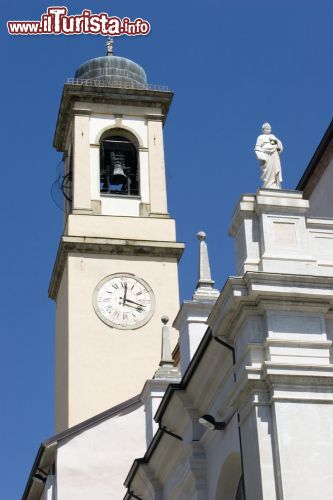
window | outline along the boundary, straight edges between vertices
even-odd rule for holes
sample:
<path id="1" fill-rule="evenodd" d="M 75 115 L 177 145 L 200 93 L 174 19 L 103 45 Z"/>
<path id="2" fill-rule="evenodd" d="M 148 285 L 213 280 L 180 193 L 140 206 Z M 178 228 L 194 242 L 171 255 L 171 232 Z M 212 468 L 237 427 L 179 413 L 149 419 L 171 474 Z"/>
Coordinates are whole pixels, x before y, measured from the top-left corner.
<path id="1" fill-rule="evenodd" d="M 112 132 L 108 131 L 102 138 L 100 145 L 100 192 L 104 194 L 109 194 L 123 196 L 139 196 L 139 176 L 138 155 L 137 148 L 132 140 L 122 134 L 122 130 L 113 130 Z"/>

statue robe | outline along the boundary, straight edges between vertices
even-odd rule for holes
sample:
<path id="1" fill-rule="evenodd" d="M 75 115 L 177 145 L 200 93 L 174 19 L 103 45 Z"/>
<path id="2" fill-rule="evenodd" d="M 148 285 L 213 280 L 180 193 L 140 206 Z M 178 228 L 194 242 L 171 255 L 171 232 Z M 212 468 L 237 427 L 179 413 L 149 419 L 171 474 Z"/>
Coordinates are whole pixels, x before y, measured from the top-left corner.
<path id="1" fill-rule="evenodd" d="M 272 134 L 263 134 L 258 137 L 254 151 L 260 163 L 261 173 L 261 178 L 264 188 L 277 189 L 281 188 L 282 176 L 281 164 L 279 154 L 282 152 L 283 148 L 281 141 Z M 274 140 L 277 144 L 270 142 Z"/>

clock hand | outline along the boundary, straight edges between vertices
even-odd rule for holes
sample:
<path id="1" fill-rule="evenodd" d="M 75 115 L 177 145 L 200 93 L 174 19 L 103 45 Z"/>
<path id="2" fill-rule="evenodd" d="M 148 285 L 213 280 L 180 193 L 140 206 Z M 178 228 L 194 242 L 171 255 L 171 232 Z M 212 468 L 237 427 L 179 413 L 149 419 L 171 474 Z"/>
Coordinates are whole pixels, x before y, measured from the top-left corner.
<path id="1" fill-rule="evenodd" d="M 137 309 L 138 307 L 138 306 L 130 304 L 124 304 L 127 305 L 129 307 Z"/>
<path id="2" fill-rule="evenodd" d="M 125 305 L 127 293 L 127 283 L 125 283 L 125 291 L 123 301 L 123 306 Z"/>
<path id="3" fill-rule="evenodd" d="M 134 304 L 138 306 L 145 307 L 144 305 L 133 301 L 129 299 L 126 299 L 126 302 L 129 303 Z M 134 307 L 129 304 L 128 305 L 131 307 Z"/>

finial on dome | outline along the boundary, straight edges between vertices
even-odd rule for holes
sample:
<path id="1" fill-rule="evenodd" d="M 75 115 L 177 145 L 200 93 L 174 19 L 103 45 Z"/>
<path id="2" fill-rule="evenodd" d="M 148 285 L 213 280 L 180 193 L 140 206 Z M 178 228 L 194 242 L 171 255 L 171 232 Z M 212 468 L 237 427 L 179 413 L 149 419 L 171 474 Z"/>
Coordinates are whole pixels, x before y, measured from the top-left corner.
<path id="1" fill-rule="evenodd" d="M 113 54 L 113 45 L 114 41 L 112 37 L 110 36 L 108 36 L 106 43 L 107 52 L 107 56 L 112 56 Z"/>
<path id="2" fill-rule="evenodd" d="M 215 300 L 219 295 L 219 291 L 213 287 L 214 283 L 215 283 L 213 279 L 212 281 L 211 274 L 208 253 L 208 248 L 206 242 L 206 233 L 202 231 L 197 232 L 197 237 L 200 242 L 199 257 L 199 273 L 198 280 L 195 293 L 193 295 L 193 300 Z"/>

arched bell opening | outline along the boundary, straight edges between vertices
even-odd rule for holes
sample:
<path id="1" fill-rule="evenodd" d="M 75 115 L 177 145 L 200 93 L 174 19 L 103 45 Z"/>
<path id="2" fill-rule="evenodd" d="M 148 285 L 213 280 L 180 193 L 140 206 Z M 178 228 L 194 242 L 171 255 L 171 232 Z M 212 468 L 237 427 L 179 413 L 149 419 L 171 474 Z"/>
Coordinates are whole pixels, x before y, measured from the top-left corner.
<path id="1" fill-rule="evenodd" d="M 139 172 L 138 147 L 135 139 L 127 131 L 120 129 L 113 129 L 104 133 L 100 141 L 100 190 L 101 194 L 107 194 L 123 196 L 140 196 Z"/>

